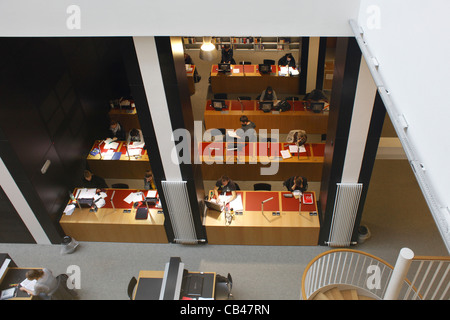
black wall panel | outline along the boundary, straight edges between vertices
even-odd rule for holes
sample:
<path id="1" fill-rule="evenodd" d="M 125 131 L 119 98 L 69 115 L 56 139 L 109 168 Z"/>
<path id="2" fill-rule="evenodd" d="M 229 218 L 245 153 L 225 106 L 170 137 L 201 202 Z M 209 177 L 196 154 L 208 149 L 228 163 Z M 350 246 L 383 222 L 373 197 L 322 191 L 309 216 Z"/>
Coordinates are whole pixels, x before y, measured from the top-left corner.
<path id="1" fill-rule="evenodd" d="M 118 42 L 120 38 L 0 38 L 3 48 L 0 53 L 0 90 L 3 94 L 0 103 L 0 114 L 1 142 L 7 147 L 0 151 L 0 156 L 8 162 L 8 169 L 52 242 L 59 243 L 62 233 L 59 227 L 58 220 L 68 199 L 68 191 L 79 185 L 85 165 L 85 158 L 95 140 L 104 138 L 108 127 L 109 100 L 129 94 L 129 87 Z M 46 174 L 42 174 L 40 170 L 47 159 L 52 162 Z"/>

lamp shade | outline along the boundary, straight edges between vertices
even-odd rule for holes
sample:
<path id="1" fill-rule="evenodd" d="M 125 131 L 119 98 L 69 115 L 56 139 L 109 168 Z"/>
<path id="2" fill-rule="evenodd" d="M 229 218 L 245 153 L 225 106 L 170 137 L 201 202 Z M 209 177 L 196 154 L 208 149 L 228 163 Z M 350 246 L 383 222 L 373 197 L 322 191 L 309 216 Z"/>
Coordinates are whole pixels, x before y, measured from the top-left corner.
<path id="1" fill-rule="evenodd" d="M 204 37 L 204 41 L 200 49 L 199 56 L 200 60 L 211 61 L 217 58 L 217 51 L 215 45 L 211 43 L 210 37 L 209 39 L 205 39 Z"/>

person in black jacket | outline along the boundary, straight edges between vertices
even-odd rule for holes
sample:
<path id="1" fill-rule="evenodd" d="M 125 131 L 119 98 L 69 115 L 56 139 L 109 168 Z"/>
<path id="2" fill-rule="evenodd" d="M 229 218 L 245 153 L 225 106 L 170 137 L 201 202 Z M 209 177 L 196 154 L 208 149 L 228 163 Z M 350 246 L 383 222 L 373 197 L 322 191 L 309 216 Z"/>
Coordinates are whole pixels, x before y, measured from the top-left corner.
<path id="1" fill-rule="evenodd" d="M 114 140 L 124 141 L 126 138 L 126 134 L 123 128 L 119 122 L 115 120 L 111 120 L 110 123 L 110 125 L 108 133 L 108 138 L 112 138 Z"/>
<path id="2" fill-rule="evenodd" d="M 84 170 L 84 176 L 83 181 L 82 183 L 84 188 L 94 188 L 98 190 L 104 189 L 108 188 L 108 186 L 103 178 L 94 174 L 88 170 Z"/>
<path id="3" fill-rule="evenodd" d="M 278 60 L 278 65 L 285 66 L 287 66 L 295 68 L 296 66 L 295 60 L 291 53 L 288 53 Z"/>
<path id="4" fill-rule="evenodd" d="M 221 63 L 227 63 L 235 65 L 236 63 L 233 57 L 233 50 L 229 44 L 225 44 L 223 48 L 221 53 L 222 53 Z"/>
<path id="5" fill-rule="evenodd" d="M 287 190 L 292 192 L 296 190 L 301 190 L 299 191 L 304 192 L 306 191 L 308 187 L 308 183 L 306 178 L 301 176 L 293 176 L 284 181 L 283 184 L 287 189 Z"/>

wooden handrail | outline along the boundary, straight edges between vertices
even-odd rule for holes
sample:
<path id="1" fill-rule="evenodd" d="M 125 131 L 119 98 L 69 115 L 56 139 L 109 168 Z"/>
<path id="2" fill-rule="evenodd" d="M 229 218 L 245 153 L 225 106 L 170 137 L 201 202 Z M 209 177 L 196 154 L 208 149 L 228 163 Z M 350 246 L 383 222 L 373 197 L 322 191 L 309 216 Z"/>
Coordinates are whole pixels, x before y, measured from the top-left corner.
<path id="1" fill-rule="evenodd" d="M 303 273 L 302 278 L 302 297 L 306 297 L 305 287 L 304 284 L 306 280 L 306 275 L 308 270 L 309 270 L 313 263 L 314 263 L 321 258 L 326 255 L 335 253 L 340 252 L 347 252 L 359 254 L 367 256 L 382 263 L 392 270 L 395 268 L 390 264 L 383 260 L 371 254 L 356 250 L 350 249 L 334 249 L 322 253 L 317 256 L 310 261 L 306 267 Z"/>
<path id="2" fill-rule="evenodd" d="M 450 257 L 438 256 L 416 256 L 411 260 L 415 261 L 419 260 L 440 261 L 446 261 L 450 262 Z"/>

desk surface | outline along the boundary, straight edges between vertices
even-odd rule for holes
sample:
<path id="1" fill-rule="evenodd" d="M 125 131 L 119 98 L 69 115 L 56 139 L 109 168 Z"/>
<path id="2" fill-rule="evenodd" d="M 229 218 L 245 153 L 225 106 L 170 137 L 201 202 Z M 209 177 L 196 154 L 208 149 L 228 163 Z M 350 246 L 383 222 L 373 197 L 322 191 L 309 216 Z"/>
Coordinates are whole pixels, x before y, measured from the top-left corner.
<path id="1" fill-rule="evenodd" d="M 140 270 L 138 280 L 136 287 L 136 289 L 133 295 L 133 300 L 159 300 L 160 293 L 162 282 L 164 275 L 164 271 L 158 271 Z M 198 275 L 206 277 L 203 283 L 202 298 L 214 298 L 215 280 L 216 272 L 189 272 L 189 275 Z"/>
<path id="2" fill-rule="evenodd" d="M 291 105 L 291 109 L 287 111 L 274 111 L 266 113 L 259 109 L 259 100 L 225 100 L 226 108 L 221 111 L 217 111 L 212 107 L 211 100 L 207 100 L 204 113 L 205 129 L 221 128 L 232 129 L 241 127 L 240 117 L 245 114 L 256 126 L 256 131 L 263 129 L 271 130 L 276 129 L 281 133 L 289 133 L 290 130 L 295 130 L 300 128 L 311 134 L 322 134 L 327 132 L 329 112 L 314 113 L 313 111 L 306 109 L 304 101 L 287 101 Z"/>
<path id="3" fill-rule="evenodd" d="M 78 240 L 83 241 L 122 242 L 151 243 L 167 243 L 168 241 L 164 225 L 165 219 L 161 209 L 150 206 L 147 219 L 135 219 L 137 208 L 133 208 L 133 204 L 124 201 L 125 197 L 137 190 L 129 189 L 106 189 L 105 206 L 97 210 L 97 212 L 90 212 L 89 208 L 81 208 L 76 207 L 71 215 L 63 214 L 60 220 L 60 225 L 67 234 Z M 110 201 L 113 192 L 115 192 L 113 200 L 114 209 Z M 124 209 L 130 210 L 130 212 L 124 212 Z"/>
<path id="4" fill-rule="evenodd" d="M 233 220 L 229 227 L 274 227 L 297 228 L 311 227 L 315 228 L 320 227 L 319 220 L 317 215 L 310 216 L 310 212 L 317 212 L 317 206 L 314 192 L 306 192 L 303 194 L 312 197 L 312 204 L 301 203 L 300 212 L 299 209 L 299 200 L 294 198 L 287 198 L 283 196 L 286 194 L 291 194 L 291 192 L 285 191 L 237 191 L 237 194 L 241 196 L 244 209 L 242 215 L 236 213 Z M 223 213 L 214 210 L 208 209 L 204 225 L 207 226 L 225 226 L 225 218 Z M 261 202 L 272 197 L 274 198 L 264 204 L 264 215 L 261 210 Z M 280 212 L 280 215 L 273 215 L 272 212 Z"/>
<path id="5" fill-rule="evenodd" d="M 224 213 L 209 209 L 204 220 L 204 225 L 207 233 L 208 243 L 222 245 L 276 245 L 280 246 L 285 245 L 317 245 L 320 229 L 320 224 L 318 215 L 310 215 L 310 212 L 317 212 L 317 206 L 314 192 L 305 192 L 313 198 L 313 204 L 308 205 L 302 204 L 299 211 L 299 204 L 297 199 L 293 198 L 285 198 L 283 194 L 288 194 L 291 192 L 275 191 L 236 191 L 242 198 L 244 210 L 242 214 L 235 214 L 231 224 L 227 225 Z M 263 213 L 261 210 L 261 201 L 271 198 L 273 199 L 265 203 Z M 279 215 L 273 215 L 273 212 L 279 212 Z"/>
<path id="6" fill-rule="evenodd" d="M 145 224 L 158 224 L 162 225 L 164 222 L 164 215 L 157 212 L 163 209 L 153 206 L 149 206 L 149 218 L 144 220 L 136 220 L 135 215 L 137 208 L 133 208 L 133 203 L 126 203 L 125 198 L 131 193 L 141 191 L 145 193 L 149 190 L 125 189 L 106 189 L 105 192 L 107 196 L 105 199 L 105 205 L 96 212 L 90 212 L 90 208 L 82 208 L 76 207 L 71 215 L 63 214 L 60 221 L 64 223 L 81 223 L 79 222 L 98 224 L 134 224 L 138 225 Z M 129 213 L 124 213 L 124 209 L 132 211 Z M 78 189 L 76 189 L 73 194 L 76 195 Z M 143 208 L 145 205 L 140 204 Z M 110 200 L 113 195 L 112 202 Z"/>
<path id="7" fill-rule="evenodd" d="M 128 155 L 127 150 L 126 141 L 114 141 L 118 143 L 118 147 L 113 149 L 107 149 L 105 143 L 101 140 L 96 140 L 87 158 L 89 160 L 94 160 L 115 161 L 113 160 L 105 160 L 101 154 L 103 154 L 109 150 L 120 153 L 120 158 L 116 160 L 127 161 L 144 161 L 148 162 L 148 155 L 146 149 L 140 149 L 140 157 L 138 158 Z M 99 149 L 101 153 L 97 153 L 95 156 L 90 153 L 95 149 Z M 132 148 L 128 147 L 128 153 Z"/>
<path id="8" fill-rule="evenodd" d="M 238 157 L 248 163 L 252 161 L 262 162 L 266 163 L 275 161 L 278 162 L 290 163 L 307 162 L 323 162 L 325 147 L 325 143 L 308 143 L 304 144 L 305 150 L 302 149 L 300 153 L 291 153 L 291 157 L 283 159 L 281 153 L 282 150 L 289 150 L 290 146 L 296 144 L 288 143 L 272 143 L 250 142 L 248 143 L 238 142 L 238 151 L 227 150 L 228 142 L 201 142 L 198 148 L 199 154 L 204 163 L 213 160 L 219 160 L 219 157 L 224 157 L 224 161 L 233 163 L 238 161 Z M 251 159 L 256 156 L 258 158 Z"/>
<path id="9" fill-rule="evenodd" d="M 24 280 L 26 279 L 26 274 L 29 270 L 36 269 L 42 269 L 40 268 L 27 268 L 9 267 L 6 272 L 2 279 L 0 279 L 0 291 L 7 289 L 17 285 L 16 296 L 8 300 L 29 300 L 33 299 L 33 296 L 30 296 L 27 292 L 20 290 L 18 285 Z"/>
<path id="10" fill-rule="evenodd" d="M 211 68 L 211 88 L 213 93 L 260 93 L 270 85 L 278 93 L 284 93 L 297 94 L 299 91 L 299 76 L 280 76 L 279 71 L 280 67 L 276 65 L 272 65 L 272 72 L 268 74 L 259 74 L 258 65 L 232 65 L 233 69 L 231 73 L 225 74 L 218 72 L 218 65 L 213 65 Z"/>
<path id="11" fill-rule="evenodd" d="M 278 75 L 281 67 L 277 65 L 271 65 L 271 72 L 266 74 L 261 74 L 259 71 L 259 65 L 231 65 L 231 72 L 226 74 L 218 71 L 218 65 L 214 64 L 211 68 L 211 76 L 215 76 L 220 75 L 218 76 L 239 77 L 247 76 L 250 77 L 262 77 L 266 76 L 283 77 L 298 77 L 296 76 L 290 76 Z"/>

